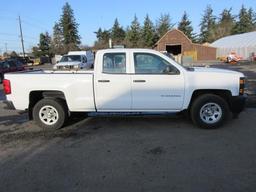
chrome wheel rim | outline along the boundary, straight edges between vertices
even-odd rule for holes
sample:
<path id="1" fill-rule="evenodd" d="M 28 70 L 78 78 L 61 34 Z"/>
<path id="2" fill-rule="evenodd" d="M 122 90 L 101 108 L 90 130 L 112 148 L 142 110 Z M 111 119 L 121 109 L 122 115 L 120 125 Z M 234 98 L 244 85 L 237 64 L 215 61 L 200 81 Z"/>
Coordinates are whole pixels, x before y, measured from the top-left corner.
<path id="1" fill-rule="evenodd" d="M 47 105 L 48 106 L 44 106 L 40 109 L 39 113 L 39 117 L 42 122 L 47 125 L 52 125 L 54 124 L 58 121 L 59 117 L 58 111 L 53 106 Z"/>
<path id="2" fill-rule="evenodd" d="M 217 122 L 221 119 L 223 111 L 222 113 L 222 111 L 221 106 L 216 103 L 208 103 L 206 104 L 201 108 L 200 113 L 200 117 L 202 121 L 208 124 L 213 124 Z"/>

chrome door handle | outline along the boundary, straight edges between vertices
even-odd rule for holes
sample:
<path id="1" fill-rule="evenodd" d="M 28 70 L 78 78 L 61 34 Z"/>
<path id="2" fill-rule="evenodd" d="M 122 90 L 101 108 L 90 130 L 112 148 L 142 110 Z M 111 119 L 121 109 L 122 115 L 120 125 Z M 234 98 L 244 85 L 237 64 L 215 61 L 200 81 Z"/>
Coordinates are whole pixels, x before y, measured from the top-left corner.
<path id="1" fill-rule="evenodd" d="M 103 83 L 107 83 L 111 81 L 109 80 L 98 80 L 98 82 Z"/>
<path id="2" fill-rule="evenodd" d="M 133 80 L 134 83 L 145 83 L 147 81 L 145 80 Z"/>

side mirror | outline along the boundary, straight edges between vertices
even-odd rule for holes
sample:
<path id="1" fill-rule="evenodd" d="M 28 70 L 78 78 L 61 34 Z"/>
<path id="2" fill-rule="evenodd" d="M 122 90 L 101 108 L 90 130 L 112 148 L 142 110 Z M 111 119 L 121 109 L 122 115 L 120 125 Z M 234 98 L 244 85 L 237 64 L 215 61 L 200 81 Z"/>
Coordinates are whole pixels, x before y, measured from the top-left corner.
<path id="1" fill-rule="evenodd" d="M 179 71 L 175 68 L 171 66 L 167 66 L 165 70 L 164 69 L 164 73 L 172 75 L 176 75 L 179 74 Z"/>
<path id="2" fill-rule="evenodd" d="M 172 68 L 169 66 L 168 66 L 162 71 L 166 74 L 168 74 L 172 72 Z"/>
<path id="3" fill-rule="evenodd" d="M 59 61 L 55 62 L 57 63 L 61 62 Z"/>

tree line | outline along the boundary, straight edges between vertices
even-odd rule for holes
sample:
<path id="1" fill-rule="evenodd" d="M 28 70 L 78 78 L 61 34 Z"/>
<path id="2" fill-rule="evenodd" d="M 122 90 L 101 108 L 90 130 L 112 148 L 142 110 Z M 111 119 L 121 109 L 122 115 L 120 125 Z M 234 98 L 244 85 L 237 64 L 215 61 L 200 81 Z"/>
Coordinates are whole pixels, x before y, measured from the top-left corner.
<path id="1" fill-rule="evenodd" d="M 213 10 L 209 4 L 204 11 L 201 20 L 199 27 L 200 27 L 200 33 L 198 34 L 194 33 L 192 22 L 189 18 L 189 16 L 185 11 L 182 16 L 180 22 L 178 22 L 177 27 L 182 32 L 190 39 L 194 42 L 199 43 L 211 43 L 216 40 L 223 37 L 230 35 L 239 34 L 249 32 L 256 30 L 256 14 L 252 8 L 247 9 L 245 6 L 242 6 L 240 10 L 238 15 L 232 15 L 232 8 L 223 10 L 218 16 L 213 15 Z M 116 19 L 112 28 L 107 30 L 103 30 L 100 27 L 96 33 L 97 40 L 95 43 L 95 48 L 104 48 L 108 47 L 108 41 L 110 37 L 113 40 L 114 44 L 123 44 L 129 47 L 138 47 L 147 48 L 151 47 L 166 33 L 173 28 L 176 24 L 171 22 L 170 14 L 162 14 L 158 20 L 157 20 L 155 26 L 149 17 L 149 15 L 146 15 L 142 27 L 137 18 L 136 14 L 130 26 L 125 29 L 120 25 L 117 19 Z"/>
<path id="2" fill-rule="evenodd" d="M 199 34 L 194 33 L 192 22 L 186 12 L 182 15 L 181 19 L 177 24 L 172 22 L 172 20 L 169 14 L 161 14 L 155 23 L 150 18 L 148 14 L 146 15 L 142 24 L 139 21 L 136 15 L 135 15 L 133 20 L 129 26 L 125 28 L 120 24 L 117 18 L 115 20 L 113 26 L 109 29 L 103 29 L 100 27 L 95 33 L 97 39 L 92 47 L 96 49 L 108 48 L 109 44 L 109 39 L 112 39 L 113 45 L 124 45 L 130 48 L 151 48 L 163 35 L 176 26 L 180 30 L 194 42 L 199 43 L 204 43 L 206 42 L 211 43 L 220 38 L 230 35 L 239 34 L 256 30 L 256 12 L 251 8 L 246 8 L 243 4 L 237 16 L 232 13 L 232 8 L 223 10 L 218 16 L 214 15 L 212 7 L 209 4 L 204 11 L 199 25 L 200 29 Z M 78 32 L 78 24 L 75 19 L 73 10 L 67 2 L 62 9 L 62 14 L 58 22 L 54 24 L 52 37 L 48 32 L 40 33 L 40 40 L 38 46 L 32 48 L 35 55 L 36 56 L 46 55 L 51 56 L 55 54 L 64 54 L 71 50 L 79 50 L 89 48 L 81 45 L 81 38 Z"/>

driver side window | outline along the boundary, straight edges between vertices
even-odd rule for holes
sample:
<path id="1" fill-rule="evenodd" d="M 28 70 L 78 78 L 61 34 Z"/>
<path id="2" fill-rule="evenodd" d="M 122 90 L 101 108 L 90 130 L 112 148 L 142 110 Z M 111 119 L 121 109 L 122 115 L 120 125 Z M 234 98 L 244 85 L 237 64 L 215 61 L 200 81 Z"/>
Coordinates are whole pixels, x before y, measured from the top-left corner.
<path id="1" fill-rule="evenodd" d="M 156 55 L 148 53 L 134 53 L 134 60 L 135 70 L 135 74 L 178 74 L 178 69 L 177 69 L 164 59 Z"/>

